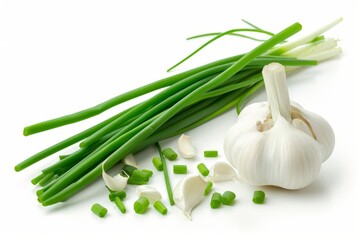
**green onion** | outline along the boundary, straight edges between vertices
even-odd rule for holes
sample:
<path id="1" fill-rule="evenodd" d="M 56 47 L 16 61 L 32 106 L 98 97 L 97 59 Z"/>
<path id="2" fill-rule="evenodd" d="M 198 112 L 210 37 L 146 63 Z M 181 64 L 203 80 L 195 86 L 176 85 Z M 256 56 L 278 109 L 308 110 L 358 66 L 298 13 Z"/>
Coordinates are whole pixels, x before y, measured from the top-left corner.
<path id="1" fill-rule="evenodd" d="M 265 193 L 263 191 L 259 190 L 258 190 L 254 192 L 252 201 L 257 204 L 263 204 L 264 202 L 265 197 Z"/>
<path id="2" fill-rule="evenodd" d="M 115 191 L 115 192 L 110 190 L 111 192 L 109 194 L 109 199 L 110 201 L 114 201 L 116 197 L 118 197 L 122 200 L 126 198 L 126 192 L 122 190 L 123 191 Z"/>
<path id="3" fill-rule="evenodd" d="M 153 205 L 154 207 L 160 214 L 165 215 L 167 214 L 167 209 L 163 204 L 161 201 L 155 201 Z"/>
<path id="4" fill-rule="evenodd" d="M 234 193 L 230 191 L 225 191 L 221 197 L 221 200 L 222 204 L 230 206 L 233 204 L 236 197 L 235 193 Z"/>
<path id="5" fill-rule="evenodd" d="M 170 205 L 174 205 L 175 203 L 173 198 L 173 194 L 171 185 L 168 173 L 165 157 L 164 158 L 163 152 L 159 143 L 157 142 L 156 141 L 156 146 L 160 156 L 163 166 L 164 178 L 168 195 L 169 200 L 170 204 Z"/>
<path id="6" fill-rule="evenodd" d="M 187 172 L 187 165 L 173 165 L 173 173 L 176 174 L 186 174 Z"/>
<path id="7" fill-rule="evenodd" d="M 141 171 L 147 174 L 149 178 L 153 175 L 153 172 L 150 170 L 146 169 L 142 169 Z"/>
<path id="8" fill-rule="evenodd" d="M 167 159 L 172 161 L 177 159 L 178 155 L 175 151 L 170 148 L 167 148 L 163 150 L 163 153 L 164 155 Z"/>
<path id="9" fill-rule="evenodd" d="M 91 210 L 93 213 L 101 218 L 105 217 L 107 213 L 107 209 L 99 204 L 97 203 L 96 203 L 92 205 Z"/>
<path id="10" fill-rule="evenodd" d="M 59 155 L 59 160 L 62 160 L 68 157 L 69 156 L 71 155 Z"/>
<path id="11" fill-rule="evenodd" d="M 146 172 L 139 170 L 135 169 L 137 170 L 134 170 L 130 178 L 140 180 L 138 181 L 148 182 L 150 178 L 149 174 Z"/>
<path id="12" fill-rule="evenodd" d="M 140 197 L 136 202 L 135 200 L 134 206 L 134 210 L 137 214 L 141 214 L 145 213 L 149 205 L 149 201 L 148 199 L 144 197 Z"/>
<path id="13" fill-rule="evenodd" d="M 48 173 L 50 174 L 46 174 L 39 182 L 39 185 L 43 187 L 49 183 L 53 178 L 55 175 L 55 173 Z"/>
<path id="14" fill-rule="evenodd" d="M 215 36 L 215 37 L 208 41 L 193 52 L 183 59 L 167 70 L 168 72 L 172 70 L 181 64 L 194 55 L 201 50 L 214 41 L 223 36 L 226 35 L 236 32 L 248 31 L 249 32 L 262 32 L 266 34 L 268 34 L 268 32 L 264 31 L 264 32 L 260 30 L 256 29 L 233 29 L 219 34 Z M 272 35 L 272 33 L 269 33 L 269 35 Z"/>
<path id="15" fill-rule="evenodd" d="M 114 201 L 116 205 L 120 211 L 121 213 L 125 213 L 126 212 L 126 208 L 123 203 L 121 199 L 118 197 L 117 196 L 114 200 Z"/>
<path id="16" fill-rule="evenodd" d="M 144 185 L 148 183 L 148 182 L 137 179 L 131 177 L 129 178 L 128 179 L 127 184 L 134 185 Z"/>
<path id="17" fill-rule="evenodd" d="M 161 159 L 157 157 L 153 157 L 152 162 L 155 167 L 158 171 L 163 171 L 163 165 Z"/>
<path id="18" fill-rule="evenodd" d="M 204 157 L 218 157 L 218 151 L 216 150 L 205 150 L 204 153 Z"/>
<path id="19" fill-rule="evenodd" d="M 209 171 L 205 164 L 203 163 L 201 163 L 197 165 L 197 169 L 198 169 L 202 176 L 208 176 L 209 172 Z"/>
<path id="20" fill-rule="evenodd" d="M 204 191 L 204 196 L 206 196 L 211 192 L 213 185 L 214 184 L 210 181 L 208 181 Z"/>
<path id="21" fill-rule="evenodd" d="M 126 175 L 130 176 L 130 177 L 132 176 L 134 171 L 138 169 L 137 168 L 133 166 L 125 164 L 122 169 L 122 171 L 126 173 Z"/>
<path id="22" fill-rule="evenodd" d="M 221 205 L 221 194 L 217 192 L 214 192 L 212 195 L 210 203 L 211 208 L 216 209 L 220 207 Z"/>
<path id="23" fill-rule="evenodd" d="M 31 180 L 31 182 L 33 185 L 37 185 L 46 175 L 43 173 L 40 174 Z"/>

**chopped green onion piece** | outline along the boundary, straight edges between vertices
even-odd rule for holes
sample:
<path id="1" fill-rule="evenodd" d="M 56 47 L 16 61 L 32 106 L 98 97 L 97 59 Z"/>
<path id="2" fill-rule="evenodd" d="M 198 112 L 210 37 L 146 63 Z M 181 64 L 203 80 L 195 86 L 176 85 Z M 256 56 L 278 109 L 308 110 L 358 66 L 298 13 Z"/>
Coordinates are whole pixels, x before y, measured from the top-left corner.
<path id="1" fill-rule="evenodd" d="M 149 205 L 149 201 L 148 199 L 144 197 L 140 197 L 136 202 L 135 200 L 134 206 L 134 210 L 137 214 L 141 214 L 145 213 L 145 212 L 147 209 Z"/>
<path id="2" fill-rule="evenodd" d="M 132 176 L 134 171 L 138 169 L 137 168 L 133 166 L 125 164 L 122 169 L 122 171 L 124 171 L 128 176 Z"/>
<path id="3" fill-rule="evenodd" d="M 221 194 L 217 192 L 216 192 L 214 193 L 213 193 L 210 204 L 211 208 L 216 209 L 220 207 L 221 203 Z"/>
<path id="4" fill-rule="evenodd" d="M 167 214 L 167 209 L 163 204 L 161 201 L 155 201 L 155 203 L 153 205 L 154 207 L 160 214 L 165 215 Z"/>
<path id="5" fill-rule="evenodd" d="M 129 178 L 128 179 L 127 184 L 134 185 L 142 185 L 147 184 L 147 182 L 137 179 L 131 177 Z"/>
<path id="6" fill-rule="evenodd" d="M 150 170 L 144 169 L 140 171 L 142 171 L 142 172 L 146 173 L 149 177 L 150 178 L 153 174 L 154 173 Z"/>
<path id="7" fill-rule="evenodd" d="M 99 204 L 97 203 L 96 203 L 92 205 L 91 210 L 92 212 L 101 218 L 105 217 L 107 213 L 107 209 Z"/>
<path id="8" fill-rule="evenodd" d="M 110 201 L 114 201 L 116 197 L 118 197 L 122 200 L 126 198 L 126 192 L 122 190 L 123 191 L 115 191 L 114 193 L 114 191 L 109 194 L 109 199 Z"/>
<path id="9" fill-rule="evenodd" d="M 216 150 L 205 150 L 204 153 L 204 157 L 218 157 L 218 151 Z"/>
<path id="10" fill-rule="evenodd" d="M 158 157 L 154 157 L 152 160 L 152 162 L 155 167 L 158 171 L 163 171 L 163 165 L 161 159 Z"/>
<path id="11" fill-rule="evenodd" d="M 230 191 L 225 191 L 221 197 L 221 200 L 222 204 L 229 206 L 231 206 L 233 204 L 236 197 L 235 193 L 234 193 Z"/>
<path id="12" fill-rule="evenodd" d="M 126 209 L 122 201 L 119 197 L 116 197 L 114 200 L 115 203 L 118 208 L 121 212 L 121 213 L 125 213 L 126 211 Z"/>
<path id="13" fill-rule="evenodd" d="M 173 173 L 176 174 L 186 174 L 187 172 L 187 166 L 185 165 L 173 165 Z"/>
<path id="14" fill-rule="evenodd" d="M 208 180 L 207 185 L 205 188 L 204 192 L 204 196 L 206 196 L 211 192 L 213 185 L 213 184 L 210 180 L 209 182 Z"/>
<path id="15" fill-rule="evenodd" d="M 202 176 L 208 176 L 209 172 L 209 171 L 205 164 L 203 163 L 201 163 L 197 165 L 197 169 L 198 169 Z"/>
<path id="16" fill-rule="evenodd" d="M 257 204 L 263 204 L 264 202 L 265 197 L 265 193 L 262 191 L 258 190 L 254 192 L 252 201 Z"/>
<path id="17" fill-rule="evenodd" d="M 178 158 L 178 154 L 173 150 L 171 148 L 167 148 L 163 150 L 163 153 L 164 155 L 167 159 L 172 161 L 177 159 Z"/>
<path id="18" fill-rule="evenodd" d="M 140 170 L 135 169 L 137 170 L 134 170 L 131 176 L 132 179 L 136 179 L 140 181 L 147 182 L 149 181 L 150 177 L 148 173 Z"/>
<path id="19" fill-rule="evenodd" d="M 32 179 L 31 182 L 33 185 L 37 185 L 46 175 L 43 173 L 41 173 L 41 174 Z"/>

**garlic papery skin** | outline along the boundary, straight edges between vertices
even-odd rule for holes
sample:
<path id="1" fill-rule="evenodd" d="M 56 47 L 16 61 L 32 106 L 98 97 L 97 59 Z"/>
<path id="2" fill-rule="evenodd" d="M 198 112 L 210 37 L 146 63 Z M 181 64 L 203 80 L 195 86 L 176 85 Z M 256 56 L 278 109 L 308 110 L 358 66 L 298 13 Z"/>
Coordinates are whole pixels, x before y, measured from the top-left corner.
<path id="1" fill-rule="evenodd" d="M 208 181 L 215 182 L 213 183 L 219 182 L 232 181 L 236 179 L 237 177 L 237 175 L 234 169 L 229 163 L 225 162 L 217 162 L 210 168 L 210 172 L 206 179 Z"/>
<path id="2" fill-rule="evenodd" d="M 196 155 L 195 149 L 194 148 L 191 143 L 191 137 L 187 135 L 183 134 L 182 134 L 179 139 L 178 142 L 178 149 L 180 154 L 183 158 L 190 159 L 195 157 Z"/>
<path id="3" fill-rule="evenodd" d="M 230 128 L 225 137 L 224 144 L 225 156 L 232 166 L 237 170 L 240 180 L 253 185 L 273 185 L 288 189 L 299 189 L 308 186 L 318 176 L 322 162 L 329 158 L 334 148 L 335 142 L 335 137 L 332 129 L 328 122 L 318 115 L 304 109 L 298 104 L 290 101 L 286 81 L 285 70 L 283 66 L 277 63 L 273 63 L 264 67 L 263 73 L 268 102 L 264 102 L 252 104 L 243 109 L 239 116 L 236 124 Z"/>
<path id="4" fill-rule="evenodd" d="M 198 205 L 204 198 L 204 191 L 207 185 L 206 181 L 205 181 L 198 175 L 194 176 L 190 176 L 186 177 L 179 182 L 175 187 L 173 192 L 173 196 L 176 206 L 180 208 L 183 212 L 185 216 L 187 216 L 190 221 L 191 219 L 191 215 L 192 209 Z"/>
<path id="5" fill-rule="evenodd" d="M 138 197 L 146 197 L 149 201 L 152 205 L 153 204 L 157 201 L 161 201 L 162 199 L 162 197 L 158 190 L 151 186 L 147 185 L 141 185 L 136 188 L 136 190 Z"/>
<path id="6" fill-rule="evenodd" d="M 113 191 L 120 191 L 124 189 L 126 187 L 127 183 L 128 177 L 120 176 L 122 175 L 118 174 L 113 177 L 106 173 L 106 172 L 104 169 L 104 165 L 106 161 L 104 161 L 102 165 L 102 176 L 105 183 L 108 188 Z"/>

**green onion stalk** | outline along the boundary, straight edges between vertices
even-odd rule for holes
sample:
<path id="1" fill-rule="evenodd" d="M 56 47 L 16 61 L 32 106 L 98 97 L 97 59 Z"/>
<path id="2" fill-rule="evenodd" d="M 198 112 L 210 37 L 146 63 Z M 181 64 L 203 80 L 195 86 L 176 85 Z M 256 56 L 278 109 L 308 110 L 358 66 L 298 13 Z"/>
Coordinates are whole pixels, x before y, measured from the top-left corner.
<path id="1" fill-rule="evenodd" d="M 221 37 L 229 35 L 239 37 L 243 37 L 261 42 L 257 47 L 250 51 L 206 64 L 202 66 L 156 81 L 115 97 L 93 107 L 68 115 L 34 124 L 24 128 L 24 135 L 26 136 L 81 121 L 99 114 L 115 106 L 148 93 L 161 89 L 160 92 L 144 101 L 117 114 L 100 123 L 49 147 L 16 165 L 15 170 L 20 171 L 74 144 L 79 144 L 79 150 L 62 158 L 46 168 L 32 180 L 32 184 L 38 184 L 44 186 L 37 191 L 38 200 L 42 205 L 47 206 L 65 201 L 100 177 L 102 173 L 102 165 L 105 160 L 104 169 L 107 171 L 130 153 L 134 154 L 148 147 L 156 144 L 160 141 L 193 129 L 235 107 L 239 113 L 243 104 L 258 91 L 263 88 L 263 81 L 261 73 L 263 66 L 272 62 L 278 62 L 286 66 L 288 72 L 306 66 L 313 66 L 320 62 L 334 57 L 340 54 L 341 50 L 335 40 L 325 38 L 322 34 L 342 20 L 338 19 L 317 31 L 291 43 L 287 39 L 301 30 L 301 25 L 296 23 L 275 34 L 264 30 L 244 20 L 252 28 L 234 29 L 224 32 L 202 34 L 189 38 L 212 37 L 211 39 L 171 68 L 175 68 L 208 45 Z M 264 40 L 256 39 L 238 32 L 255 32 L 265 34 L 270 39 Z"/>

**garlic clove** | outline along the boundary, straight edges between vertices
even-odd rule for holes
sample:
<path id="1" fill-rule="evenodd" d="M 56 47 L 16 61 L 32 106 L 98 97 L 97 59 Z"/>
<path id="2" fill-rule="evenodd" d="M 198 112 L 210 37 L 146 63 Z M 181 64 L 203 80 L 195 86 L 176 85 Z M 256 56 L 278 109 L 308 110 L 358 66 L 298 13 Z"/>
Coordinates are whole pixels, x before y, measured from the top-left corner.
<path id="1" fill-rule="evenodd" d="M 162 198 L 161 194 L 158 191 L 158 190 L 151 186 L 147 185 L 141 185 L 136 188 L 136 190 L 138 197 L 146 197 L 149 201 L 152 205 L 153 204 L 157 201 L 160 201 Z"/>
<path id="2" fill-rule="evenodd" d="M 191 221 L 191 213 L 194 208 L 204 199 L 204 191 L 207 185 L 206 181 L 205 181 L 198 175 L 194 176 L 188 176 L 183 179 L 175 186 L 173 194 L 175 204 L 183 211 L 184 215 L 188 217 Z"/>
<path id="3" fill-rule="evenodd" d="M 280 117 L 271 130 L 270 134 L 266 136 L 266 139 L 260 147 L 262 149 L 262 153 L 258 158 L 264 160 L 252 168 L 257 168 L 257 171 L 253 171 L 254 176 L 257 180 L 255 185 L 272 185 L 279 186 L 286 189 L 300 189 L 305 187 L 312 183 L 318 175 L 321 167 L 321 163 L 323 159 L 323 155 L 321 149 L 321 145 L 314 139 L 306 133 L 302 132 L 295 128 L 285 119 Z"/>
<path id="4" fill-rule="evenodd" d="M 309 121 L 316 137 L 316 141 L 320 143 L 322 146 L 322 150 L 324 155 L 323 162 L 327 160 L 329 158 L 333 151 L 335 146 L 335 135 L 333 130 L 329 123 L 323 118 L 317 114 L 314 113 L 310 111 L 306 110 L 301 106 L 298 104 L 294 102 L 292 102 L 292 106 L 298 111 L 299 111 L 302 116 Z"/>
<path id="5" fill-rule="evenodd" d="M 303 121 L 299 119 L 293 119 L 291 123 L 296 129 L 300 130 L 300 131 L 305 133 L 311 137 L 313 137 L 312 131 L 311 130 L 307 124 Z"/>
<path id="6" fill-rule="evenodd" d="M 102 176 L 105 183 L 108 188 L 113 191 L 120 191 L 124 189 L 126 187 L 127 183 L 128 177 L 120 176 L 122 175 L 118 174 L 112 177 L 104 171 L 104 165 L 106 161 L 102 164 Z"/>
<path id="7" fill-rule="evenodd" d="M 210 173 L 206 180 L 214 182 L 214 183 L 219 182 L 231 181 L 236 179 L 237 177 L 237 175 L 233 167 L 229 164 L 225 162 L 216 162 L 210 169 Z"/>
<path id="8" fill-rule="evenodd" d="M 178 142 L 178 148 L 179 152 L 182 157 L 188 159 L 193 158 L 197 155 L 196 154 L 195 150 L 191 143 L 191 137 L 187 135 L 183 134 L 182 134 L 179 139 Z"/>
<path id="9" fill-rule="evenodd" d="M 130 165 L 134 167 L 138 168 L 138 166 L 136 162 L 135 158 L 133 154 L 131 154 L 127 155 L 123 160 L 123 163 L 127 165 Z"/>

